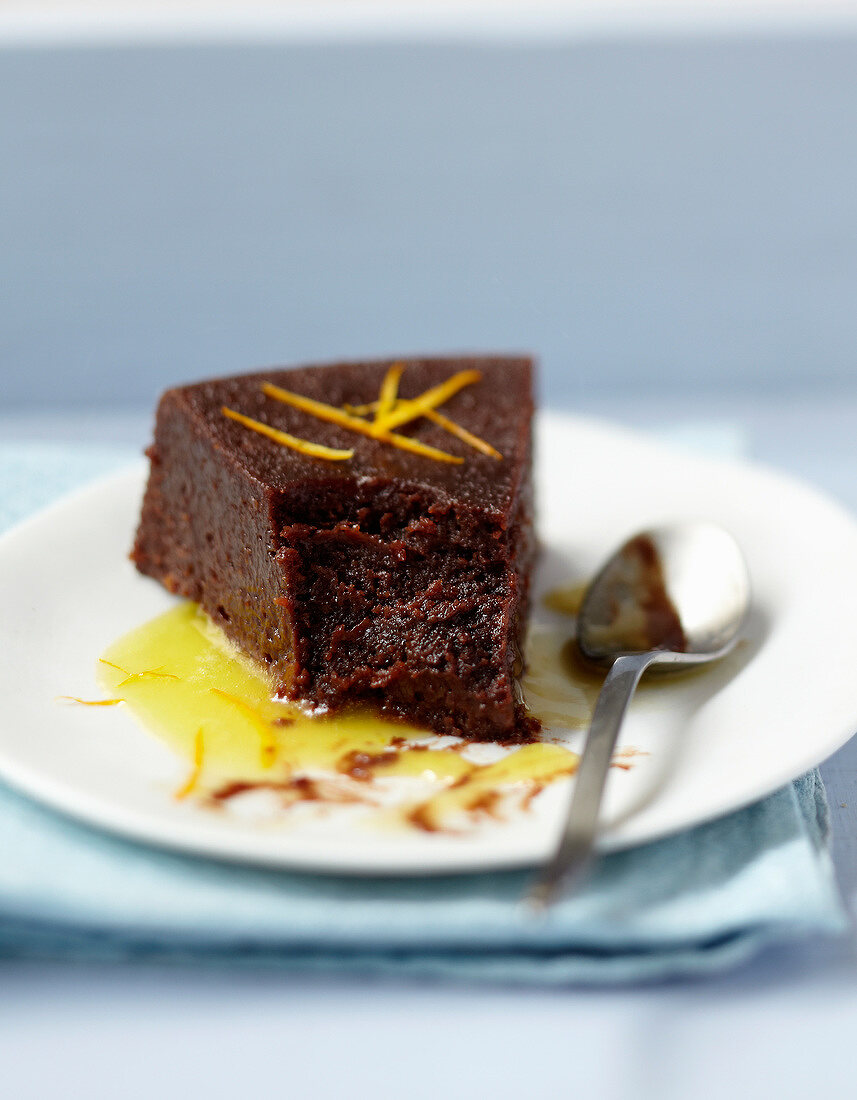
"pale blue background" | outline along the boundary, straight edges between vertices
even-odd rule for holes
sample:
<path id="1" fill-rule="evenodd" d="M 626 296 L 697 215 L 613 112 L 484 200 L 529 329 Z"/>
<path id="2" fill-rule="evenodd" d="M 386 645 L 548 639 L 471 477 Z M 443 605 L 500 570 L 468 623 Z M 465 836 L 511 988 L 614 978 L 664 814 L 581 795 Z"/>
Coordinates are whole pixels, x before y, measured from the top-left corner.
<path id="1" fill-rule="evenodd" d="M 542 353 L 545 400 L 652 429 L 685 424 L 745 440 L 748 453 L 809 479 L 857 509 L 857 37 L 798 37 L 500 45 L 293 45 L 0 51 L 0 433 L 3 439 L 145 443 L 156 391 L 175 380 L 272 361 L 428 348 L 529 346 Z M 17 1100 L 76 1093 L 94 1100 L 247 1096 L 392 1097 L 490 1096 L 496 1100 L 566 1096 L 675 1100 L 774 1095 L 783 1100 L 853 1092 L 857 939 L 776 952 L 719 980 L 642 989 L 545 993 L 286 979 L 273 974 L 4 964 L 0 970 L 0 1046 L 6 1091 Z M 857 914 L 857 742 L 852 741 L 822 769 L 831 802 L 838 877 L 852 914 Z"/>
<path id="2" fill-rule="evenodd" d="M 273 362 L 426 349 L 524 347 L 542 354 L 544 395 L 554 403 L 582 405 L 612 394 L 834 391 L 857 388 L 857 37 L 559 42 L 555 45 L 350 43 L 0 50 L 0 367 L 5 410 L 55 405 L 150 407 L 157 392 L 172 381 Z"/>

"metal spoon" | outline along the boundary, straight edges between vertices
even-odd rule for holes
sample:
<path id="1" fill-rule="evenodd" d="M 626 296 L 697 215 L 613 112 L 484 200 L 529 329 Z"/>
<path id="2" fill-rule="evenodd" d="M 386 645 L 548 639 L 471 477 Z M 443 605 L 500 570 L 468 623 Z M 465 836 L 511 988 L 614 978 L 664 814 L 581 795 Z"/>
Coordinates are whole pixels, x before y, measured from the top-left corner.
<path id="1" fill-rule="evenodd" d="M 558 847 L 526 898 L 531 907 L 544 910 L 589 861 L 597 833 L 598 815 L 610 763 L 624 716 L 642 674 L 654 664 L 673 670 L 723 657 L 735 644 L 749 604 L 750 586 L 745 560 L 733 537 L 712 523 L 695 522 L 661 527 L 634 536 L 614 553 L 587 588 L 578 618 L 577 645 L 585 662 L 610 669 L 597 700 Z"/>

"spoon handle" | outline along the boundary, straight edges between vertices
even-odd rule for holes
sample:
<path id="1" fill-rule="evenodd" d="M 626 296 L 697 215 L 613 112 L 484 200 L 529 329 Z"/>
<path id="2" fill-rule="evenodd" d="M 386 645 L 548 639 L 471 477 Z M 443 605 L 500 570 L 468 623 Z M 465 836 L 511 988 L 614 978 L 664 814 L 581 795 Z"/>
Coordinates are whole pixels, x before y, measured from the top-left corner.
<path id="1" fill-rule="evenodd" d="M 624 716 L 642 674 L 654 658 L 654 653 L 619 657 L 611 667 L 598 697 L 580 761 L 559 844 L 553 856 L 529 891 L 527 901 L 531 907 L 541 910 L 551 904 L 560 889 L 568 884 L 587 864 L 595 841 L 600 806 L 613 753 Z"/>

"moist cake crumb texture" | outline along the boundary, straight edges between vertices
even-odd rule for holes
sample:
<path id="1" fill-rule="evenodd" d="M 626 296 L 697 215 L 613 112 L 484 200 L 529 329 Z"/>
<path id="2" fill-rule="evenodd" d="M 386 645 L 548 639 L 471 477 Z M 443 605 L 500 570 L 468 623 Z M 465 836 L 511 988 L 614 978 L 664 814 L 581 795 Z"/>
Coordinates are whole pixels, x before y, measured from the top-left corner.
<path id="1" fill-rule="evenodd" d="M 242 650 L 266 666 L 279 695 L 318 710 L 364 704 L 442 732 L 487 740 L 526 740 L 538 728 L 517 699 L 534 551 L 531 473 L 532 365 L 524 357 L 408 358 L 399 388 L 401 398 L 415 397 L 465 368 L 480 371 L 481 380 L 452 396 L 441 412 L 500 451 L 502 459 L 479 453 L 426 418 L 398 430 L 465 460 L 461 465 L 441 463 L 356 434 L 265 396 L 263 381 L 334 406 L 359 406 L 375 401 L 391 360 L 264 371 L 167 390 L 159 402 L 148 485 L 132 557 L 139 570 L 200 605 Z M 303 439 L 355 452 L 348 462 L 333 462 L 292 451 L 222 415 L 223 405 Z"/>

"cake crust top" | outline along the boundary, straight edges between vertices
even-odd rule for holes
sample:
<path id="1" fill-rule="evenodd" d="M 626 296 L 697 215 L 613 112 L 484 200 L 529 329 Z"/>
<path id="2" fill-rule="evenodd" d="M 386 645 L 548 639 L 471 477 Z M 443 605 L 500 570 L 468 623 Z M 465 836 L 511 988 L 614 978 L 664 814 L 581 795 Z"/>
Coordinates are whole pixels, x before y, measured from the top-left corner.
<path id="1" fill-rule="evenodd" d="M 218 450 L 242 467 L 250 478 L 284 494 L 308 482 L 323 483 L 328 491 L 340 482 L 344 493 L 356 483 L 399 484 L 427 489 L 439 500 L 500 515 L 508 513 L 520 487 L 522 471 L 528 464 L 532 412 L 532 360 L 524 356 L 468 356 L 377 360 L 262 370 L 254 373 L 209 380 L 168 390 L 161 400 L 181 405 Z M 393 362 L 406 364 L 399 386 L 399 397 L 414 398 L 461 370 L 477 370 L 482 379 L 454 394 L 438 411 L 500 451 L 501 459 L 482 454 L 425 417 L 396 430 L 465 460 L 458 465 L 411 453 L 328 422 L 267 396 L 260 388 L 265 381 L 332 406 L 363 405 L 376 401 L 384 376 Z M 335 448 L 354 450 L 352 459 L 336 462 L 304 455 L 265 437 L 222 415 L 223 406 L 300 438 Z"/>

